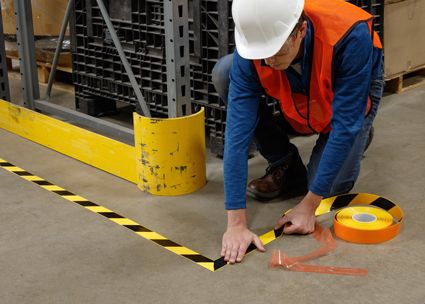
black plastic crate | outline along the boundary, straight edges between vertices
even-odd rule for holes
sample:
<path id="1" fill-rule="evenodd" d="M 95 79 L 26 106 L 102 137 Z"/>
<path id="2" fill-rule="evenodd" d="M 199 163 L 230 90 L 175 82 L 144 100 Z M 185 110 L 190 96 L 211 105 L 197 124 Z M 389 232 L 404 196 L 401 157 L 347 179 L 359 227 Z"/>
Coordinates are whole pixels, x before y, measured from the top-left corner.
<path id="1" fill-rule="evenodd" d="M 111 106 L 104 107 L 103 103 L 109 103 L 117 100 L 137 105 L 137 100 L 100 12 L 95 0 L 76 0 L 71 29 L 73 52 L 74 81 L 76 88 L 76 106 L 82 110 L 90 109 L 90 114 L 95 115 L 96 104 L 99 110 L 98 116 Z M 167 87 L 165 55 L 165 41 L 163 1 L 122 0 L 105 2 L 117 33 L 147 103 L 153 115 L 162 117 L 167 116 Z M 215 0 L 217 1 L 189 0 L 189 24 L 191 83 L 191 94 L 194 110 L 206 107 L 206 125 L 207 133 L 223 142 L 225 122 L 225 107 L 215 90 L 211 80 L 211 72 L 218 58 L 234 50 L 233 25 L 231 18 L 231 1 Z"/>
<path id="2" fill-rule="evenodd" d="M 145 68 L 140 75 L 135 71 L 136 78 L 145 78 L 154 82 L 163 81 L 166 69 L 152 66 L 152 63 L 165 65 L 165 50 L 163 16 L 163 1 L 137 1 L 123 0 L 113 2 L 108 7 L 113 23 L 127 56 L 139 59 L 142 64 L 146 62 Z M 72 30 L 73 41 L 74 69 L 77 74 L 92 73 L 93 67 L 97 68 L 95 74 L 99 76 L 105 76 L 112 81 L 122 82 L 125 77 L 119 75 L 123 70 L 119 58 L 114 50 L 113 44 L 95 1 L 91 0 L 77 0 L 75 6 Z M 229 30 L 230 25 L 230 1 L 227 1 L 227 12 L 229 16 L 223 21 L 217 11 L 223 0 L 211 1 L 191 0 L 190 5 L 190 45 L 191 63 L 200 66 L 202 75 L 211 83 L 210 76 L 212 69 L 218 58 L 232 51 L 234 46 L 233 37 L 233 32 Z M 215 94 L 210 85 L 199 85 L 201 97 L 205 91 Z M 144 86 L 147 83 L 141 83 L 142 89 L 150 90 L 156 84 Z M 153 70 L 162 74 L 150 75 L 144 72 Z M 120 7 L 130 5 L 132 7 L 119 11 Z M 137 69 L 137 65 L 132 65 L 133 69 Z M 109 72 L 100 70 L 109 68 Z M 166 86 L 160 90 L 166 92 Z M 120 5 L 112 4 L 120 1 Z M 110 65 L 115 66 L 111 71 Z"/>
<path id="3" fill-rule="evenodd" d="M 347 2 L 349 2 L 355 5 L 360 7 L 374 16 L 373 24 L 373 28 L 379 35 L 382 42 L 384 37 L 383 35 L 384 27 L 384 0 L 347 0 Z"/>

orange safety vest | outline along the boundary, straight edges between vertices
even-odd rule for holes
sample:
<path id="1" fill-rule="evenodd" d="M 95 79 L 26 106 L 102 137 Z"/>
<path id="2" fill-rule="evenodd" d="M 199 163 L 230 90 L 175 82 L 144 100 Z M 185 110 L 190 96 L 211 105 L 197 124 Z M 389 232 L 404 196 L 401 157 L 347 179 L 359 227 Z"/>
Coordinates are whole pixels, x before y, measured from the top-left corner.
<path id="1" fill-rule="evenodd" d="M 296 131 L 302 134 L 321 133 L 328 133 L 331 129 L 332 105 L 333 97 L 332 74 L 333 54 L 335 45 L 356 25 L 361 22 L 367 22 L 372 36 L 374 47 L 382 49 L 382 45 L 376 32 L 372 31 L 372 15 L 356 6 L 341 0 L 305 0 L 304 12 L 312 23 L 314 34 L 312 38 L 313 54 L 311 70 L 309 96 L 293 93 L 285 71 L 274 70 L 270 67 L 262 65 L 260 60 L 254 60 L 254 64 L 260 80 L 266 94 L 278 100 L 285 118 Z M 371 102 L 369 97 L 366 114 L 370 110 Z"/>

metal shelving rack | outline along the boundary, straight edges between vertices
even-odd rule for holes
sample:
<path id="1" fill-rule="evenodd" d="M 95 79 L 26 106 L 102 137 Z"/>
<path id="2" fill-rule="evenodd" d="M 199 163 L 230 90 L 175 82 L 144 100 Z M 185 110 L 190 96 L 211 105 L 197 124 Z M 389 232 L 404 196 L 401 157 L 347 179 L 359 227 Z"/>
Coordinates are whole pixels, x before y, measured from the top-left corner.
<path id="1" fill-rule="evenodd" d="M 8 70 L 6 60 L 5 48 L 5 44 L 3 30 L 3 22 L 1 12 L 0 14 L 0 98 L 4 100 L 9 101 L 10 99 L 10 95 L 8 77 Z M 1 1 L 0 4 L 0 13 L 2 10 L 1 5 Z"/>
<path id="2" fill-rule="evenodd" d="M 57 116 L 68 121 L 88 128 L 100 134 L 114 138 L 127 143 L 134 144 L 134 131 L 116 124 L 99 119 L 83 113 L 50 103 L 47 99 L 41 99 L 40 94 L 35 56 L 35 51 L 31 1 L 23 0 L 14 0 L 14 6 L 17 24 L 16 30 L 18 45 L 24 104 L 26 108 Z M 182 88 L 189 83 L 189 72 L 182 75 L 180 71 L 189 68 L 188 38 L 181 34 L 180 27 L 188 29 L 187 12 L 187 0 L 167 1 L 164 7 L 164 12 L 168 19 L 167 30 L 168 39 L 166 56 L 167 60 L 167 68 L 169 72 L 169 81 L 175 84 L 167 86 L 168 106 L 170 117 L 174 117 L 185 114 L 190 114 L 190 108 L 187 104 L 187 100 L 182 92 Z M 139 108 L 145 116 L 150 117 L 150 112 L 136 80 L 132 69 L 126 57 L 125 53 L 102 0 L 95 0 L 101 12 L 101 16 L 106 24 L 114 47 L 119 56 L 137 100 Z M 69 0 L 58 43 L 52 68 L 52 74 L 49 80 L 46 96 L 49 97 L 57 61 L 63 41 L 66 27 L 69 22 L 71 12 L 74 5 L 74 0 Z M 182 48 L 187 47 L 182 53 Z M 0 41 L 1 46 L 5 44 Z"/>
<path id="3" fill-rule="evenodd" d="M 170 117 L 168 87 L 174 85 L 173 79 L 180 82 L 183 74 L 189 77 L 190 81 L 185 80 L 175 86 L 181 89 L 180 104 L 188 111 L 196 112 L 205 107 L 205 119 L 206 131 L 210 138 L 210 146 L 213 153 L 222 154 L 226 111 L 225 106 L 214 89 L 211 77 L 211 71 L 219 58 L 233 51 L 234 46 L 233 23 L 231 16 L 231 0 L 188 0 L 183 7 L 176 0 L 177 12 L 185 15 L 184 22 L 189 24 L 188 31 L 175 22 L 173 28 L 169 27 L 166 7 L 171 2 L 159 0 L 122 0 L 119 7 L 112 1 L 107 5 L 111 18 L 123 45 L 125 53 L 135 73 L 136 79 L 143 92 L 146 101 L 153 114 L 157 117 Z M 126 74 L 115 51 L 111 49 L 111 41 L 109 32 L 99 13 L 99 8 L 93 0 L 75 0 L 75 9 L 72 18 L 71 32 L 73 61 L 73 73 L 76 92 L 76 105 L 82 112 L 99 115 L 115 110 L 116 100 L 138 107 L 135 96 L 129 86 Z M 183 47 L 185 51 L 189 48 L 189 70 L 186 65 L 182 73 L 177 64 L 176 72 L 181 74 L 177 78 L 168 77 L 174 70 L 168 66 L 170 62 L 166 59 L 167 43 L 174 39 L 170 37 L 173 32 L 175 36 L 186 35 L 181 41 L 187 43 Z M 179 50 L 179 46 L 174 45 L 174 50 Z M 181 102 L 185 97 L 187 102 Z"/>
<path id="4" fill-rule="evenodd" d="M 232 51 L 234 47 L 230 0 L 175 0 L 171 1 L 153 0 L 140 1 L 128 0 L 105 2 L 109 9 L 105 9 L 104 0 L 69 0 L 46 94 L 49 99 L 56 65 L 68 21 L 74 24 L 70 25 L 73 50 L 74 81 L 76 88 L 77 103 L 82 100 L 89 102 L 98 97 L 113 102 L 119 100 L 136 105 L 138 112 L 150 117 L 150 111 L 156 115 L 172 117 L 186 115 L 205 107 L 206 118 L 205 122 L 213 153 L 219 154 L 223 151 L 226 114 L 225 106 L 214 89 L 211 79 L 211 70 L 219 58 Z M 24 103 L 26 107 L 57 116 L 86 127 L 98 133 L 115 138 L 127 143 L 133 143 L 134 133 L 132 129 L 126 128 L 77 111 L 55 105 L 40 97 L 34 51 L 34 42 L 31 9 L 31 0 L 14 0 L 17 19 L 17 32 L 23 89 Z M 374 27 L 382 38 L 384 0 L 347 0 L 373 14 L 375 18 Z M 1 86 L 8 90 L 7 79 L 0 77 Z M 4 59 L 0 64 L 0 71 L 6 71 Z M 132 6 L 137 7 L 133 12 Z"/>

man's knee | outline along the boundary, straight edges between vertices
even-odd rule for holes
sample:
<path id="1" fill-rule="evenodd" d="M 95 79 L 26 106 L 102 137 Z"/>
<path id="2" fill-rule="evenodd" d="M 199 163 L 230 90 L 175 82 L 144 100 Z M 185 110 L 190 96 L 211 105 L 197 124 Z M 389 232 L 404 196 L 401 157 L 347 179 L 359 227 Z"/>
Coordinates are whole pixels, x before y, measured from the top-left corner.
<path id="1" fill-rule="evenodd" d="M 223 71 L 221 60 L 219 60 L 215 65 L 212 71 L 212 81 L 215 87 L 220 86 L 220 85 L 224 80 L 226 76 L 224 72 Z"/>
<path id="2" fill-rule="evenodd" d="M 233 54 L 230 54 L 223 57 L 217 62 L 212 71 L 212 81 L 217 92 L 223 100 L 227 100 L 227 96 L 229 84 L 229 76 L 231 67 L 233 60 Z"/>

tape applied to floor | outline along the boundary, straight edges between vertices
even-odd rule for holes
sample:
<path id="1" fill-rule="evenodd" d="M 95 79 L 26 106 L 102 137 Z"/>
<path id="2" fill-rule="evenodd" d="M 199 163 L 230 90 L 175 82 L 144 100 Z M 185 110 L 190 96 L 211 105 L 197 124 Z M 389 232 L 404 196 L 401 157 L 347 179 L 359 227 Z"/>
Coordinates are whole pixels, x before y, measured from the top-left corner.
<path id="1" fill-rule="evenodd" d="M 151 241 L 162 247 L 199 265 L 211 271 L 215 271 L 221 264 L 206 257 L 186 247 L 182 246 L 147 228 L 128 218 L 122 216 L 109 209 L 94 203 L 91 201 L 70 192 L 43 179 L 0 158 L 0 167 L 19 176 L 24 179 L 33 183 L 46 190 L 56 194 L 69 201 L 77 204 L 94 213 L 96 213 L 119 225 L 124 227 L 132 231 L 143 238 Z"/>
<path id="2" fill-rule="evenodd" d="M 190 260 L 200 266 L 213 272 L 227 265 L 223 257 L 214 260 L 204 256 L 188 248 L 178 244 L 130 219 L 120 215 L 106 208 L 80 196 L 72 193 L 43 179 L 0 158 L 0 167 L 19 176 L 24 179 L 33 183 L 46 190 L 61 196 L 61 197 L 82 207 L 92 212 L 100 215 L 115 223 L 132 231 L 141 237 L 151 241 L 175 254 Z M 367 205 L 378 207 L 387 211 L 396 221 L 385 228 L 391 230 L 393 234 L 388 239 L 394 237 L 398 232 L 403 219 L 403 212 L 400 207 L 388 200 L 377 195 L 360 193 L 361 194 L 349 194 L 323 199 L 316 211 L 316 216 L 323 215 L 335 210 L 348 206 Z M 260 236 L 260 239 L 265 246 L 282 235 L 283 228 L 276 230 L 272 230 Z M 255 246 L 252 243 L 246 252 L 249 253 L 255 250 Z"/>

